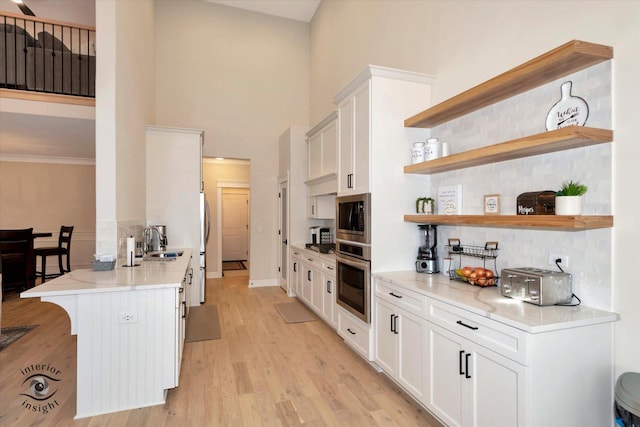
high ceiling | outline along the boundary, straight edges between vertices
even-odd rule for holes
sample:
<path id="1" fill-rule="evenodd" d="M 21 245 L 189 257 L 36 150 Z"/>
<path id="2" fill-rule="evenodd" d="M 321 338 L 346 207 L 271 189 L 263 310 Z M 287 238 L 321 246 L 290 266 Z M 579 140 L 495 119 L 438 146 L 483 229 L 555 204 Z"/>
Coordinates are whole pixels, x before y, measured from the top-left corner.
<path id="1" fill-rule="evenodd" d="M 30 158 L 91 159 L 95 159 L 95 120 L 91 114 L 81 114 L 79 118 L 57 111 L 53 114 L 46 112 L 42 114 L 31 106 L 14 108 L 17 100 L 0 99 L 0 159 L 20 159 L 26 155 Z M 321 0 L 202 0 L 224 5 L 306 22 L 310 22 Z M 64 21 L 95 25 L 95 3 L 87 0 L 25 0 L 26 4 L 39 16 Z M 0 10 L 15 13 L 20 13 L 16 5 L 9 0 L 0 0 Z M 61 106 L 55 110 L 63 110 L 68 107 Z"/>
<path id="2" fill-rule="evenodd" d="M 204 0 L 206 1 L 266 14 L 273 15 L 305 22 L 310 22 L 319 5 L 322 0 Z"/>

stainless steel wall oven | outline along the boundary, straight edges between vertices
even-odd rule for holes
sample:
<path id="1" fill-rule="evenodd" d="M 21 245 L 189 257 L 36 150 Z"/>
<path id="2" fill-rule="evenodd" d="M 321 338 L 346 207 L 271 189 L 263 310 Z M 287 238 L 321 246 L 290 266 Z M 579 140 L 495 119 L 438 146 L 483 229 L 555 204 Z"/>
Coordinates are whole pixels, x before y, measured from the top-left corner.
<path id="1" fill-rule="evenodd" d="M 370 323 L 370 291 L 371 287 L 370 256 L 370 246 L 355 242 L 340 240 L 336 240 L 337 298 L 337 304 L 342 307 L 350 313 L 367 323 Z"/>

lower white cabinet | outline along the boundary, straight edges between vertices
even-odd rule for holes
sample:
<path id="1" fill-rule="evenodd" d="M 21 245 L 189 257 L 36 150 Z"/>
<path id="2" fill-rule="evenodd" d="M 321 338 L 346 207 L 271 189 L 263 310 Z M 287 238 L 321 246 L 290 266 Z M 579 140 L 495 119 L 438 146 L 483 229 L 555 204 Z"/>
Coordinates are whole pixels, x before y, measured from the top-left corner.
<path id="1" fill-rule="evenodd" d="M 425 403 L 430 410 L 449 426 L 472 426 L 513 427 L 526 425 L 525 416 L 527 397 L 527 368 L 517 363 L 430 322 L 427 322 L 428 354 L 426 366 L 426 382 L 428 389 Z"/>
<path id="2" fill-rule="evenodd" d="M 338 307 L 338 335 L 342 337 L 347 344 L 363 356 L 367 360 L 373 360 L 373 330 L 370 324 L 365 323 L 340 307 Z"/>
<path id="3" fill-rule="evenodd" d="M 292 250 L 290 278 L 291 282 L 291 288 L 297 297 L 333 328 L 337 328 L 338 316 L 335 295 L 335 261 L 310 250 L 302 250 L 297 248 Z"/>
<path id="4" fill-rule="evenodd" d="M 414 272 L 374 274 L 374 336 L 375 362 L 388 376 L 449 427 L 498 427 L 603 426 L 612 424 L 613 381 L 612 354 L 613 323 L 618 315 L 586 307 L 539 307 L 502 297 L 498 291 L 454 283 L 437 275 L 428 276 L 428 282 Z M 353 328 L 353 343 L 362 335 L 352 324 L 339 325 L 340 334 Z"/>
<path id="5" fill-rule="evenodd" d="M 291 254 L 291 259 L 289 263 L 290 267 L 290 273 L 289 277 L 290 285 L 290 290 L 297 296 L 301 295 L 302 287 L 301 283 L 302 281 L 302 257 L 299 251 L 293 250 Z"/>
<path id="6" fill-rule="evenodd" d="M 336 289 L 336 283 L 335 262 L 330 263 L 328 262 L 323 262 L 322 278 L 323 296 L 322 314 L 325 320 L 335 329 L 338 323 L 337 316 L 338 316 L 337 309 L 335 289 Z"/>
<path id="7" fill-rule="evenodd" d="M 426 338 L 426 326 L 424 320 L 390 303 L 378 298 L 375 304 L 375 361 L 383 370 L 399 383 L 418 400 L 422 400 L 425 387 L 424 383 L 425 377 L 423 373 L 426 367 L 424 363 L 427 355 Z"/>

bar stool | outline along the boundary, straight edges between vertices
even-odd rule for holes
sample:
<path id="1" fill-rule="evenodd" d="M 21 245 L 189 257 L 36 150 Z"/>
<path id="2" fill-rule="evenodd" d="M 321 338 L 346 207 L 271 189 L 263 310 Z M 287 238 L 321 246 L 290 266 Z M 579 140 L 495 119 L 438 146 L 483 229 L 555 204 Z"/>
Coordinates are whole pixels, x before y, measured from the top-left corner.
<path id="1" fill-rule="evenodd" d="M 53 278 L 58 277 L 70 271 L 70 252 L 71 238 L 74 227 L 72 226 L 61 226 L 57 247 L 43 247 L 35 248 L 34 251 L 36 257 L 41 256 L 41 271 L 36 271 L 35 273 L 36 277 L 42 277 L 42 283 L 44 283 L 47 278 Z M 54 273 L 46 274 L 46 258 L 49 256 L 58 256 L 59 273 Z M 63 256 L 66 256 L 66 270 L 63 265 Z"/>

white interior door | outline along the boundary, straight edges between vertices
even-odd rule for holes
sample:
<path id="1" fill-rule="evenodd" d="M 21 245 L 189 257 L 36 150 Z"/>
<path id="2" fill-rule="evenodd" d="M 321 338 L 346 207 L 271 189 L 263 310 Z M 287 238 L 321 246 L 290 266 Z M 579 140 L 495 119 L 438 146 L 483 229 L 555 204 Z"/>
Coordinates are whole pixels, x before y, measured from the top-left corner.
<path id="1" fill-rule="evenodd" d="M 238 193 L 234 192 L 223 192 L 222 197 L 222 261 L 244 260 L 248 259 L 249 197 L 247 192 Z"/>

